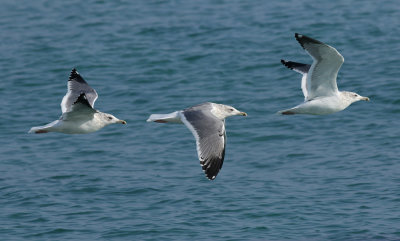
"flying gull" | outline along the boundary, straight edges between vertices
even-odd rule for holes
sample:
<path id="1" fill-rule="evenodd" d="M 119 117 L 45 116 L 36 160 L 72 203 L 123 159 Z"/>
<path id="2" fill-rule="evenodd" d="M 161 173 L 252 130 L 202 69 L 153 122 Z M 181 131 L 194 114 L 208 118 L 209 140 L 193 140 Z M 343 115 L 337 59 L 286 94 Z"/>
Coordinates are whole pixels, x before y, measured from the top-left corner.
<path id="1" fill-rule="evenodd" d="M 167 114 L 153 114 L 148 118 L 147 122 L 170 123 L 176 123 L 185 124 L 193 134 L 196 140 L 197 151 L 199 160 L 203 170 L 208 179 L 212 180 L 215 179 L 222 166 L 224 160 L 226 143 L 225 118 L 230 116 L 237 115 L 247 116 L 246 112 L 241 112 L 233 107 L 226 105 L 207 102 L 179 111 Z"/>
<path id="2" fill-rule="evenodd" d="M 312 65 L 299 63 L 290 61 L 281 60 L 281 63 L 287 67 L 303 75 L 301 86 L 305 99 L 303 103 L 290 109 L 279 111 L 278 113 L 283 115 L 302 114 L 321 115 L 334 113 L 343 110 L 353 103 L 362 100 L 369 101 L 369 98 L 361 96 L 356 93 L 347 91 L 339 91 L 337 85 L 336 80 L 338 72 L 344 60 L 343 56 L 334 48 L 317 40 L 311 38 L 301 34 L 295 33 L 295 38 L 305 50 L 314 60 Z"/>
<path id="3" fill-rule="evenodd" d="M 126 124 L 125 120 L 120 120 L 111 114 L 103 113 L 93 108 L 94 107 L 94 103 L 98 97 L 97 92 L 92 88 L 88 84 L 74 68 L 71 72 L 68 82 L 68 91 L 61 103 L 62 114 L 60 118 L 44 126 L 32 127 L 28 133 L 38 133 L 36 134 L 51 132 L 59 132 L 69 134 L 84 134 L 94 132 L 110 124 L 119 123 Z"/>

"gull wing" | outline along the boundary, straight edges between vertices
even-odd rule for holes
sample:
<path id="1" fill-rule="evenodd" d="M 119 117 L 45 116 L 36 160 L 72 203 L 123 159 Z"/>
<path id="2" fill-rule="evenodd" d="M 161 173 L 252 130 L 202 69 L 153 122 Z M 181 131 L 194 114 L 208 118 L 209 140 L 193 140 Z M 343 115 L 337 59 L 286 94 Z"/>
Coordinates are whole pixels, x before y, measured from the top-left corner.
<path id="1" fill-rule="evenodd" d="M 68 112 L 72 110 L 72 108 L 73 104 L 77 102 L 78 98 L 79 98 L 84 94 L 86 100 L 90 107 L 93 108 L 95 102 L 98 97 L 97 92 L 87 84 L 87 83 L 76 70 L 74 67 L 71 72 L 68 82 L 68 90 L 61 103 L 62 114 L 63 113 Z"/>
<path id="2" fill-rule="evenodd" d="M 282 59 L 281 62 L 282 64 L 288 68 L 293 70 L 301 74 L 302 74 L 302 80 L 301 85 L 302 91 L 304 95 L 305 99 L 305 101 L 308 100 L 308 92 L 309 92 L 307 84 L 307 80 L 308 72 L 311 66 L 312 65 L 306 64 L 304 64 L 291 61 L 286 61 Z"/>
<path id="3" fill-rule="evenodd" d="M 336 80 L 338 72 L 340 68 L 344 61 L 343 56 L 334 48 L 317 40 L 311 38 L 301 34 L 295 33 L 295 38 L 306 51 L 314 60 L 310 68 L 306 79 L 306 83 L 308 91 L 308 95 L 307 100 L 313 99 L 313 98 L 321 96 L 330 96 L 338 94 L 338 89 Z"/>
<path id="4" fill-rule="evenodd" d="M 78 120 L 82 122 L 84 122 L 93 119 L 93 115 L 97 112 L 95 109 L 93 109 L 88 100 L 85 93 L 82 93 L 72 105 L 69 111 L 63 113 L 61 117 L 64 121 Z"/>
<path id="5" fill-rule="evenodd" d="M 192 132 L 196 140 L 197 151 L 201 166 L 208 179 L 213 180 L 215 178 L 222 167 L 224 161 L 226 141 L 225 122 L 217 118 L 210 112 L 212 107 L 210 103 L 206 103 L 201 105 L 195 106 L 184 110 L 180 112 L 182 121 Z"/>

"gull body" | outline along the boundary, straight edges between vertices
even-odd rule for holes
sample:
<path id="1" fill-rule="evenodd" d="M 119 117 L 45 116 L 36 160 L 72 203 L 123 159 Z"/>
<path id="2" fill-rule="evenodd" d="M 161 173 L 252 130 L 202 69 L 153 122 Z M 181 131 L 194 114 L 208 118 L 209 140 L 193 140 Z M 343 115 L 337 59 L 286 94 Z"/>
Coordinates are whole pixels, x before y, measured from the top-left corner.
<path id="1" fill-rule="evenodd" d="M 120 123 L 121 124 L 126 124 L 125 120 L 121 120 L 110 114 L 104 113 L 94 109 L 94 103 L 98 96 L 96 91 L 90 87 L 74 68 L 71 72 L 68 82 L 68 91 L 61 103 L 62 114 L 59 119 L 43 126 L 32 127 L 29 132 L 38 134 L 52 132 L 58 132 L 68 134 L 85 134 L 94 132 L 110 124 Z"/>
<path id="2" fill-rule="evenodd" d="M 207 102 L 183 110 L 177 111 L 167 114 L 153 114 L 148 118 L 147 122 L 185 124 L 195 137 L 198 156 L 202 168 L 205 173 L 207 178 L 211 180 L 215 179 L 222 166 L 224 160 L 226 143 L 225 120 L 226 117 L 237 115 L 247 116 L 247 114 L 238 110 L 231 106 Z"/>
<path id="3" fill-rule="evenodd" d="M 369 101 L 369 97 L 363 97 L 356 93 L 347 91 L 339 91 L 337 85 L 336 79 L 339 70 L 344 61 L 344 59 L 340 53 L 334 48 L 315 39 L 296 33 L 295 38 L 305 50 L 314 60 L 312 65 L 299 63 L 290 61 L 281 60 L 281 63 L 287 67 L 303 75 L 301 84 L 301 88 L 305 98 L 303 103 L 292 108 L 277 112 L 284 115 L 301 114 L 321 115 L 331 114 L 345 109 L 353 103 L 362 100 Z"/>
<path id="4" fill-rule="evenodd" d="M 311 100 L 308 100 L 290 109 L 284 110 L 278 113 L 286 115 L 297 114 L 323 115 L 334 113 L 341 111 L 345 109 L 353 103 L 362 100 L 366 100 L 365 97 L 360 96 L 354 92 L 343 91 L 336 93 L 338 95 L 317 97 Z"/>

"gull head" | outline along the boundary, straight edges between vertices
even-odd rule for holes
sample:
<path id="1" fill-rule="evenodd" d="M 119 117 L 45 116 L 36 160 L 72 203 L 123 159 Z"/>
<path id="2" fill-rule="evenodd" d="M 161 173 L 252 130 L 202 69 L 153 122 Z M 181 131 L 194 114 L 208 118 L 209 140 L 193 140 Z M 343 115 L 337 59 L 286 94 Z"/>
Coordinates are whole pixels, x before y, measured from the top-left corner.
<path id="1" fill-rule="evenodd" d="M 218 118 L 223 119 L 230 116 L 238 115 L 243 116 L 247 116 L 247 113 L 243 112 L 242 112 L 231 106 L 219 104 L 217 104 L 216 108 L 214 107 L 212 111 L 214 115 L 216 115 Z"/>
<path id="2" fill-rule="evenodd" d="M 353 103 L 359 101 L 369 101 L 371 100 L 367 97 L 362 96 L 354 92 L 352 92 L 344 91 L 343 93 L 345 94 L 346 98 L 350 100 L 352 104 Z"/>
<path id="3" fill-rule="evenodd" d="M 110 114 L 104 113 L 100 113 L 102 114 L 101 117 L 103 121 L 106 124 L 104 125 L 115 124 L 126 124 L 126 122 L 127 121 L 121 120 Z"/>

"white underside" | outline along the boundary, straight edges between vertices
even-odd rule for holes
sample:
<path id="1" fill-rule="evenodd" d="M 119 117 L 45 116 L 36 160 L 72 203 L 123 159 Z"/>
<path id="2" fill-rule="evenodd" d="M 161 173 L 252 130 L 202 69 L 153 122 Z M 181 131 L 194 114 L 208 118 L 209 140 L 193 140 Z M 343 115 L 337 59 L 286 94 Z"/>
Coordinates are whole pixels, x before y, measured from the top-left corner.
<path id="1" fill-rule="evenodd" d="M 95 114 L 93 119 L 89 120 L 75 120 L 71 121 L 67 120 L 57 120 L 50 123 L 44 126 L 32 127 L 28 133 L 37 133 L 54 132 L 58 132 L 68 134 L 85 134 L 89 133 L 94 132 L 104 127 L 106 123 L 99 119 L 97 114 Z"/>
<path id="2" fill-rule="evenodd" d="M 331 114 L 345 109 L 346 108 L 352 103 L 348 101 L 347 101 L 340 97 L 340 95 L 336 95 L 334 96 L 322 97 L 318 97 L 312 100 L 303 103 L 290 109 L 280 111 L 277 113 L 281 114 L 285 112 L 289 111 L 294 114 L 301 114 L 322 115 Z"/>

